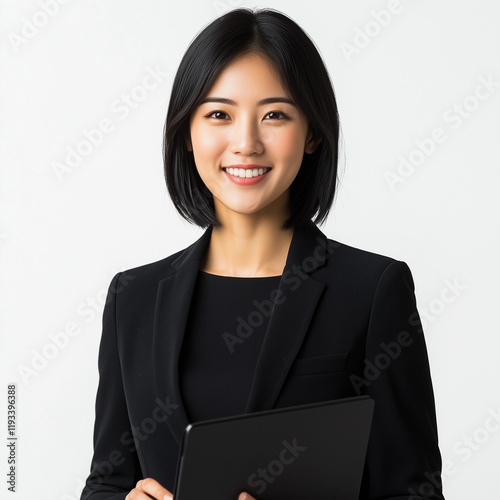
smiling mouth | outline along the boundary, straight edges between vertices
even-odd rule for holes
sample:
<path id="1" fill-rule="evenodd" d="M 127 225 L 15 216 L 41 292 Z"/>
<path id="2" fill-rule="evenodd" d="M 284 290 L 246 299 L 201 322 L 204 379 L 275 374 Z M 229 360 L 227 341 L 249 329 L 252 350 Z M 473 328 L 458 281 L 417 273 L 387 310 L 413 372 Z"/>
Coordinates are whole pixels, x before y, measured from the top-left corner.
<path id="1" fill-rule="evenodd" d="M 230 168 L 225 167 L 221 169 L 235 177 L 246 178 L 250 178 L 257 177 L 264 174 L 268 172 L 272 168 L 267 167 L 259 168 L 246 168 L 248 169 L 240 168 Z"/>

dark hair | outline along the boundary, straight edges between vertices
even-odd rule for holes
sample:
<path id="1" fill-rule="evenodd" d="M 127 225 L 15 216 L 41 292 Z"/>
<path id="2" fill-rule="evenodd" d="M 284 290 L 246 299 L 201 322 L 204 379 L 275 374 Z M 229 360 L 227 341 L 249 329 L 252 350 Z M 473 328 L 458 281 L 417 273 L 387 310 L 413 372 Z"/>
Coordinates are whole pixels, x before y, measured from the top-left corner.
<path id="1" fill-rule="evenodd" d="M 284 222 L 282 229 L 311 224 L 311 220 L 316 213 L 314 223 L 320 224 L 325 221 L 333 202 L 336 187 L 340 125 L 334 91 L 325 65 L 313 42 L 295 22 L 284 14 L 272 9 L 253 10 L 239 7 L 216 19 L 203 29 L 191 43 L 181 61 L 173 82 L 164 133 L 163 153 L 166 184 L 174 205 L 180 214 L 189 222 L 202 227 L 222 225 L 215 215 L 213 196 L 203 182 L 197 171 L 192 152 L 188 151 L 186 141 L 189 137 L 190 117 L 200 101 L 205 97 L 221 72 L 239 56 L 254 53 L 266 58 L 281 75 L 282 84 L 308 120 L 310 133 L 321 142 L 313 153 L 304 155 L 301 167 L 290 187 L 290 218 Z"/>

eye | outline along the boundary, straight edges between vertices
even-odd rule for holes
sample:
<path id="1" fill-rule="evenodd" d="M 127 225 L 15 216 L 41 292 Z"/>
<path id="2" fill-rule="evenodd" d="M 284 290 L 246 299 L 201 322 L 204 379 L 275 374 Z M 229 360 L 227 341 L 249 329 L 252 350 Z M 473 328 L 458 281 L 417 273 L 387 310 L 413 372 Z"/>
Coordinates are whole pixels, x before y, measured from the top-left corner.
<path id="1" fill-rule="evenodd" d="M 204 116 L 207 118 L 213 118 L 217 120 L 224 120 L 228 118 L 228 117 L 227 113 L 219 110 L 216 110 Z M 271 118 L 274 122 L 274 120 L 285 119 L 289 119 L 289 118 L 285 113 L 278 111 L 271 111 L 264 116 L 266 117 L 271 116 Z"/>
<path id="2" fill-rule="evenodd" d="M 216 119 L 225 119 L 219 115 L 223 115 L 227 117 L 227 115 L 225 112 L 221 111 L 214 111 L 209 114 L 205 116 L 208 118 L 210 118 L 212 117 Z"/>
<path id="3" fill-rule="evenodd" d="M 277 111 L 270 111 L 266 116 L 274 115 L 275 116 L 274 120 L 282 118 L 283 119 L 289 119 L 289 117 L 285 114 L 283 112 Z M 276 116 L 277 115 L 279 116 Z"/>

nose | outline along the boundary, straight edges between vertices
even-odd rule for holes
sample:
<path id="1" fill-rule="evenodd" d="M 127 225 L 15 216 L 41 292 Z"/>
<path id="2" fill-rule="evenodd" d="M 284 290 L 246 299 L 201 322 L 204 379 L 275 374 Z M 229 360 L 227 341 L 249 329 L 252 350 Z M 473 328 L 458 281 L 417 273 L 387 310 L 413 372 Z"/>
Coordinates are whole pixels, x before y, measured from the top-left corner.
<path id="1" fill-rule="evenodd" d="M 239 154 L 244 156 L 248 156 L 262 153 L 264 149 L 264 145 L 257 125 L 253 121 L 250 117 L 244 119 L 240 119 L 237 124 L 234 125 L 230 145 L 230 151 L 234 154 Z"/>

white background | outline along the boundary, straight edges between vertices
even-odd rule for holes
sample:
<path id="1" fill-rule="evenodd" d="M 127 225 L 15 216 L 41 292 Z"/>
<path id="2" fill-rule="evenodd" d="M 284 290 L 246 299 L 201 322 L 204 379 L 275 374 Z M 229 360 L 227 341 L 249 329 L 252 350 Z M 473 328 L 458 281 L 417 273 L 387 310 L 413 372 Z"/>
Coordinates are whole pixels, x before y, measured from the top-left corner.
<path id="1" fill-rule="evenodd" d="M 65 1 L 0 1 L 1 123 L 0 304 L 2 392 L 1 435 L 6 436 L 7 383 L 18 384 L 18 498 L 77 500 L 90 466 L 103 296 L 115 272 L 162 258 L 191 244 L 203 231 L 183 221 L 174 210 L 165 187 L 161 151 L 163 127 L 173 75 L 188 44 L 203 27 L 225 11 L 238 6 L 268 6 L 285 12 L 301 25 L 317 44 L 330 72 L 338 101 L 346 153 L 337 200 L 323 231 L 332 239 L 406 261 L 413 272 L 419 308 L 423 316 L 435 391 L 441 451 L 446 465 L 444 479 L 447 500 L 499 499 L 500 439 L 499 287 L 500 75 L 500 3 L 496 0 L 271 1 L 260 5 L 239 0 Z M 71 148 L 85 150 L 85 132 L 94 130 L 106 119 L 109 132 L 66 172 L 57 172 Z M 391 188 L 386 173 L 398 174 L 401 157 L 420 163 Z M 151 70 L 157 73 L 157 87 L 144 91 L 141 83 Z M 2 497 L 6 491 L 7 448 L 2 444 Z M 396 6 L 384 27 L 376 12 Z M 428 145 L 434 129 L 442 129 L 440 144 Z M 417 141 L 427 141 L 429 154 L 419 153 Z M 121 99 L 128 94 L 136 97 L 128 105 Z M 480 82 L 489 80 L 490 91 Z"/>

